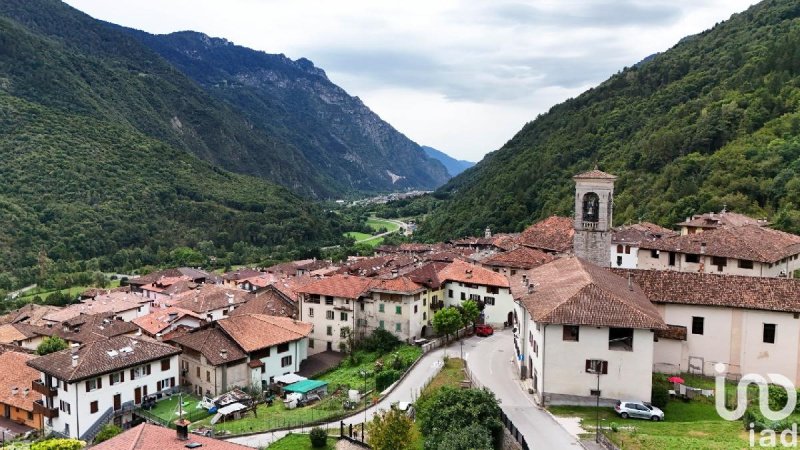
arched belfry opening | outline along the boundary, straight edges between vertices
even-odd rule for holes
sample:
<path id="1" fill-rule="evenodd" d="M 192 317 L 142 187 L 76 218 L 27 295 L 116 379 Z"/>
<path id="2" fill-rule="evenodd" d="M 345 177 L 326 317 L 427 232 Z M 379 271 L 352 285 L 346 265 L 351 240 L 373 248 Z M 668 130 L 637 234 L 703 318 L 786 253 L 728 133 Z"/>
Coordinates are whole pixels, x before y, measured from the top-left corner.
<path id="1" fill-rule="evenodd" d="M 587 222 L 596 224 L 599 220 L 599 197 L 596 193 L 592 192 L 587 192 L 583 197 L 583 203 L 582 212 L 583 222 Z"/>

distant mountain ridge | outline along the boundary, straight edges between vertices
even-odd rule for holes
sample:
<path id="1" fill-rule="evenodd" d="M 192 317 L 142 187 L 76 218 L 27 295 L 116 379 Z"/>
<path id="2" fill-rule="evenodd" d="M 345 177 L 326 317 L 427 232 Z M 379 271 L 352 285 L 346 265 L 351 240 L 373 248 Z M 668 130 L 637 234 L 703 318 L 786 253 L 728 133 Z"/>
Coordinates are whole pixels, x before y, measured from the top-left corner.
<path id="1" fill-rule="evenodd" d="M 276 136 L 298 151 L 313 168 L 319 179 L 336 192 L 361 191 L 387 191 L 411 188 L 434 189 L 449 180 L 446 168 L 435 159 L 429 158 L 420 147 L 374 113 L 357 97 L 353 97 L 329 80 L 324 71 L 304 57 L 294 61 L 283 55 L 270 54 L 236 45 L 225 39 L 210 37 L 202 33 L 187 31 L 158 35 L 110 25 L 128 34 L 160 55 L 196 82 L 213 97 L 241 111 L 248 121 L 271 136 Z"/>
<path id="2" fill-rule="evenodd" d="M 450 176 L 454 177 L 466 170 L 475 165 L 475 163 L 469 161 L 456 159 L 437 149 L 427 146 L 422 146 L 422 148 L 428 156 L 441 162 L 445 167 L 450 175 Z"/>

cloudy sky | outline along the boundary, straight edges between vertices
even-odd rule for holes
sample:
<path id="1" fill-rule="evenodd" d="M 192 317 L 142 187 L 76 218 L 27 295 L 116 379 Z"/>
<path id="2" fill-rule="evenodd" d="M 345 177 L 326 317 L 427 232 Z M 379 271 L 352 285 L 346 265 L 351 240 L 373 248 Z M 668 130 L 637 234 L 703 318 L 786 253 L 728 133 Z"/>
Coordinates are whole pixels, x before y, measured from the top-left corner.
<path id="1" fill-rule="evenodd" d="M 419 144 L 433 146 L 459 158 L 477 161 L 486 153 L 500 147 L 526 123 L 555 104 L 576 95 L 622 69 L 655 52 L 666 50 L 686 35 L 698 33 L 748 7 L 754 0 L 435 0 L 372 1 L 318 0 L 65 0 L 69 4 L 97 18 L 154 33 L 195 30 L 265 52 L 284 54 L 294 59 L 306 57 L 325 70 L 331 80 L 364 101 L 375 112 Z"/>

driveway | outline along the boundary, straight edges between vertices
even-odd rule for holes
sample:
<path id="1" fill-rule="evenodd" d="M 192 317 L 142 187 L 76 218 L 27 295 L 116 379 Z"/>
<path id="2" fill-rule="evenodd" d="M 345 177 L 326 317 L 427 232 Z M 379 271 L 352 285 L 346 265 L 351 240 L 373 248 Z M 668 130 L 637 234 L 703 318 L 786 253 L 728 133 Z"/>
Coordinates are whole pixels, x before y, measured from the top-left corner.
<path id="1" fill-rule="evenodd" d="M 442 357 L 446 352 L 453 357 L 459 354 L 458 344 L 448 347 L 437 349 L 426 354 L 419 360 L 417 364 L 397 386 L 381 401 L 376 405 L 371 407 L 344 420 L 345 425 L 353 424 L 355 430 L 357 425 L 360 432 L 360 424 L 371 419 L 377 410 L 388 410 L 392 403 L 400 401 L 414 401 L 419 395 L 423 386 L 440 371 L 442 364 Z M 291 431 L 277 431 L 228 439 L 231 442 L 258 448 L 265 447 L 288 434 Z M 338 428 L 340 421 L 335 421 L 321 426 L 326 427 Z"/>
<path id="2" fill-rule="evenodd" d="M 576 439 L 555 421 L 551 415 L 536 405 L 531 395 L 522 389 L 518 376 L 518 369 L 514 360 L 515 352 L 511 330 L 502 330 L 487 338 L 473 338 L 466 341 L 464 347 L 467 363 L 478 383 L 492 391 L 500 401 L 501 407 L 509 418 L 525 437 L 531 449 L 544 449 L 553 450 L 582 448 Z"/>

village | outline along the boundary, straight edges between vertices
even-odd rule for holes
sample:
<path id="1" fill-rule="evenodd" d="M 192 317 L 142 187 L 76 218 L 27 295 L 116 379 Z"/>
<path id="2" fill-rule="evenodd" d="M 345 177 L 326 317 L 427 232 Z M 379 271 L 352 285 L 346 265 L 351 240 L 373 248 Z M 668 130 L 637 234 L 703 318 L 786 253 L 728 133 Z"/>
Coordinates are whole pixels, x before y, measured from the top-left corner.
<path id="1" fill-rule="evenodd" d="M 780 374 L 800 384 L 800 282 L 793 277 L 800 266 L 800 237 L 772 229 L 766 221 L 725 210 L 697 214 L 668 229 L 647 222 L 612 227 L 615 177 L 598 169 L 575 175 L 575 217 L 549 217 L 516 234 L 492 234 L 434 244 L 378 245 L 372 257 L 351 257 L 343 263 L 314 259 L 288 262 L 265 268 L 242 268 L 220 275 L 197 268 L 184 267 L 162 270 L 128 280 L 128 285 L 110 289 L 91 289 L 80 294 L 80 302 L 63 307 L 29 304 L 0 318 L 0 401 L 3 405 L 3 439 L 24 438 L 38 433 L 91 442 L 108 423 L 129 431 L 108 441 L 134 439 L 133 432 L 166 439 L 192 434 L 192 439 L 229 438 L 339 421 L 381 401 L 423 356 L 465 334 L 491 335 L 513 360 L 513 377 L 491 381 L 508 386 L 516 383 L 539 408 L 597 406 L 613 408 L 621 400 L 654 401 L 654 374 L 691 376 L 708 380 L 719 374 L 734 382 L 747 374 Z M 713 394 L 678 377 L 669 383 L 670 396 L 688 399 Z M 447 326 L 446 312 L 475 310 L 477 315 Z M 39 356 L 43 345 L 63 341 L 66 348 Z M 373 352 L 358 362 L 355 349 L 365 346 Z M 490 359 L 473 351 L 470 361 Z"/>

